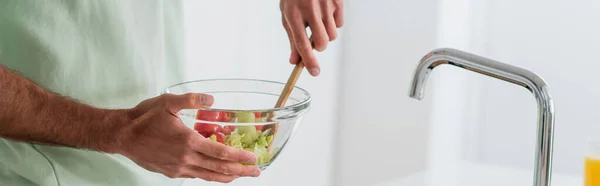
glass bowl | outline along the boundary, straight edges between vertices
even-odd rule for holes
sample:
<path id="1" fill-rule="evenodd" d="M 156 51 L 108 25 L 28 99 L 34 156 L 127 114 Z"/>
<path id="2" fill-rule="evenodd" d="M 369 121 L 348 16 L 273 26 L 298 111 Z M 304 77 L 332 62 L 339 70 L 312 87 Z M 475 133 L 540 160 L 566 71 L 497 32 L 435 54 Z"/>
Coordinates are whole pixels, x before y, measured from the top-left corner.
<path id="1" fill-rule="evenodd" d="M 214 95 L 214 104 L 211 108 L 189 109 L 181 110 L 178 114 L 183 123 L 203 136 L 212 140 L 235 148 L 247 150 L 256 154 L 258 158 L 256 166 L 264 170 L 274 161 L 302 121 L 303 116 L 309 111 L 311 97 L 307 91 L 298 87 L 294 87 L 284 107 L 278 108 L 274 107 L 286 83 L 252 79 L 210 79 L 185 82 L 173 85 L 165 89 L 161 94 L 171 94 L 200 93 Z"/>

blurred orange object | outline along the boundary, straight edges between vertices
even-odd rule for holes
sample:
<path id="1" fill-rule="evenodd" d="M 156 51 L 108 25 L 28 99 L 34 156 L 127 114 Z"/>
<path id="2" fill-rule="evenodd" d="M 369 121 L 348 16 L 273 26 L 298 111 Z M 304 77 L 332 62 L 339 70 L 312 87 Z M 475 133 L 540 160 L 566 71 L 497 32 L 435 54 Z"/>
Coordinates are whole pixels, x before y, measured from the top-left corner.
<path id="1" fill-rule="evenodd" d="M 588 158 L 586 158 L 585 161 L 585 186 L 600 186 L 600 159 Z"/>

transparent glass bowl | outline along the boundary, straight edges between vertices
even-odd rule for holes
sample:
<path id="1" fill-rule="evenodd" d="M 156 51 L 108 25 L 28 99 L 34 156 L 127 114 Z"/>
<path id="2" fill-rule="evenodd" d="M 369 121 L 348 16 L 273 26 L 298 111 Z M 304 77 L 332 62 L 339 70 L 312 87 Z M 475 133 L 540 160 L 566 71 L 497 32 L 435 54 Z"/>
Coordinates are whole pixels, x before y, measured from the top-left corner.
<path id="1" fill-rule="evenodd" d="M 196 131 L 201 135 L 214 141 L 230 146 L 254 152 L 258 158 L 257 166 L 263 171 L 275 160 L 302 120 L 303 115 L 310 110 L 310 94 L 302 88 L 294 87 L 286 103 L 285 107 L 279 108 L 274 107 L 286 83 L 252 79 L 207 79 L 180 83 L 166 88 L 161 94 L 205 93 L 214 96 L 214 105 L 209 108 L 192 109 L 180 110 L 179 116 L 184 124 Z"/>

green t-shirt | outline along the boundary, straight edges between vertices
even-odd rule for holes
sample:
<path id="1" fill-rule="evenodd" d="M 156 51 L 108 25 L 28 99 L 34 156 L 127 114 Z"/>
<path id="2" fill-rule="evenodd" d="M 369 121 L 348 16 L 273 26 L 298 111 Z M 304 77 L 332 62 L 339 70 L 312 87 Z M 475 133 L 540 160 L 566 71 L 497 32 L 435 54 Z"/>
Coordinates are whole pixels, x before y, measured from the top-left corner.
<path id="1" fill-rule="evenodd" d="M 178 0 L 1 0 L 0 5 L 0 64 L 12 69 L 46 89 L 72 98 L 87 104 L 103 108 L 131 108 L 141 101 L 158 95 L 167 85 L 183 81 L 184 58 L 183 49 L 182 2 Z M 179 179 L 170 179 L 162 175 L 145 170 L 123 156 L 114 155 L 62 147 L 46 146 L 0 139 L 0 186 L 26 186 L 30 185 L 61 186 L 113 185 L 134 186 L 162 186 L 181 185 L 183 181 Z"/>

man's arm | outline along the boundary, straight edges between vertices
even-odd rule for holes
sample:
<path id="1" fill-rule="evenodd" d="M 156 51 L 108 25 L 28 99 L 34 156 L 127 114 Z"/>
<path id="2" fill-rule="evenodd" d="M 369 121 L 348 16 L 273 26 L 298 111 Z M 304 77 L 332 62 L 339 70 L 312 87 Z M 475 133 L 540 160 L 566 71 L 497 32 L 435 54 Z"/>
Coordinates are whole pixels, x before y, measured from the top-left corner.
<path id="1" fill-rule="evenodd" d="M 55 94 L 45 90 L 39 86 L 5 67 L 0 64 L 0 137 L 21 141 L 49 144 L 109 152 L 108 147 L 115 141 L 115 137 L 105 134 L 117 134 L 119 124 L 126 122 L 127 118 L 124 110 L 108 110 L 96 108 L 77 102 L 66 97 Z"/>
<path id="2" fill-rule="evenodd" d="M 206 139 L 188 127 L 182 124 L 176 113 L 183 109 L 191 109 L 211 106 L 213 102 L 212 96 L 198 93 L 190 93 L 182 95 L 166 94 L 143 101 L 134 108 L 123 110 L 107 110 L 92 107 L 44 90 L 32 82 L 22 77 L 0 64 L 0 137 L 29 142 L 50 144 L 122 154 L 148 170 L 160 173 L 172 178 L 200 178 L 211 181 L 229 182 L 241 176 L 249 176 L 256 177 L 260 175 L 260 170 L 255 166 L 246 166 L 239 163 L 255 163 L 258 158 L 251 152 L 230 147 Z"/>

